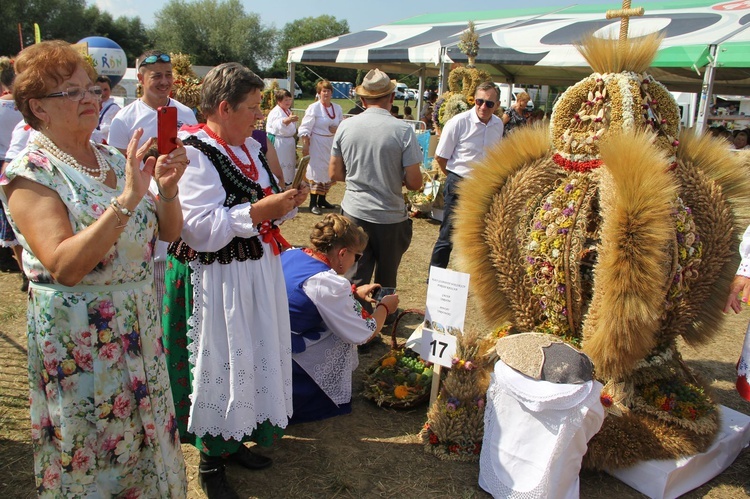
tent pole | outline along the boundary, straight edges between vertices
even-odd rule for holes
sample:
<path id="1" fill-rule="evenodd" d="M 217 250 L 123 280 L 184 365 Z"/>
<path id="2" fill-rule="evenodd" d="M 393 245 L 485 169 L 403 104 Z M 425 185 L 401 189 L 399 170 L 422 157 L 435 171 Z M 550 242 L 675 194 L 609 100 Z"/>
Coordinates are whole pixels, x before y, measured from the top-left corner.
<path id="1" fill-rule="evenodd" d="M 419 74 L 418 95 L 416 96 L 417 106 L 417 111 L 416 115 L 420 120 L 422 115 L 422 110 L 424 106 L 424 102 L 425 80 L 426 68 L 423 64 L 419 70 Z"/>
<path id="2" fill-rule="evenodd" d="M 445 60 L 447 57 L 447 47 L 441 47 L 440 62 L 439 85 L 438 91 L 438 95 L 441 95 L 447 91 L 447 85 L 449 69 L 449 64 Z"/>
<path id="3" fill-rule="evenodd" d="M 713 88 L 715 76 L 715 70 L 718 45 L 713 44 L 709 46 L 709 62 L 705 69 L 704 78 L 700 96 L 700 101 L 698 109 L 698 114 L 695 127 L 698 134 L 702 134 L 706 128 L 707 118 L 710 114 L 710 105 L 709 100 L 713 101 Z"/>
<path id="4" fill-rule="evenodd" d="M 295 77 L 295 64 L 294 62 L 290 62 L 289 64 L 288 62 L 288 78 L 287 76 L 288 84 L 288 88 L 292 95 L 293 96 L 294 96 L 295 86 L 294 87 Z"/>

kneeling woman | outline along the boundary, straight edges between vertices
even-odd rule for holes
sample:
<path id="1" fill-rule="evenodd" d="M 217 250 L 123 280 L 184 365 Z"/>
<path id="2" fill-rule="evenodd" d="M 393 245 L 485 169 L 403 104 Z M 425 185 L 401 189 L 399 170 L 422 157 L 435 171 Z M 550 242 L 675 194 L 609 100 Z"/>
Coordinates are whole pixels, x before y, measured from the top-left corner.
<path id="1" fill-rule="evenodd" d="M 380 331 L 388 314 L 395 311 L 399 302 L 398 295 L 387 295 L 376 307 L 372 315 L 368 314 L 357 299 L 372 301 L 371 295 L 380 285 L 371 283 L 354 288 L 344 275 L 358 260 L 367 242 L 367 235 L 347 217 L 329 213 L 314 228 L 310 237 L 312 248 L 289 250 L 282 254 L 282 265 L 286 282 L 292 330 L 293 414 L 290 423 L 313 421 L 351 412 L 352 373 L 358 365 L 357 345 L 365 343 Z"/>

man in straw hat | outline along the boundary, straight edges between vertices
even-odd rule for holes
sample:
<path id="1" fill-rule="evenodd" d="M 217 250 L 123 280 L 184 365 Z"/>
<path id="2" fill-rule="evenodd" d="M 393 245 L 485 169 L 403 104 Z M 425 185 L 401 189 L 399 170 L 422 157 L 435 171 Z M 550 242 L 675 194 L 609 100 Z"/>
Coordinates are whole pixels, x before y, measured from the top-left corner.
<path id="1" fill-rule="evenodd" d="M 389 114 L 394 98 L 395 82 L 379 69 L 369 70 L 361 85 L 354 89 L 366 109 L 363 113 L 343 121 L 335 134 L 328 171 L 332 179 L 346 181 L 346 191 L 341 205 L 342 211 L 364 229 L 370 240 L 350 280 L 357 285 L 369 283 L 374 273 L 376 282 L 385 287 L 397 287 L 397 272 L 402 256 L 409 246 L 412 238 L 412 226 L 402 194 L 402 184 L 411 190 L 422 189 L 420 166 L 422 156 L 413 127 Z"/>

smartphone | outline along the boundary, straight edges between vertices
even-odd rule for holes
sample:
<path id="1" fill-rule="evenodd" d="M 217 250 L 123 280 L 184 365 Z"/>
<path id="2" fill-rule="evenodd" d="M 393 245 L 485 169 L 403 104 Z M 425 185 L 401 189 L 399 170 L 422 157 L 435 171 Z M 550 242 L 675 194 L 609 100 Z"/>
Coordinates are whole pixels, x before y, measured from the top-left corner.
<path id="1" fill-rule="evenodd" d="M 297 190 L 305 177 L 306 170 L 310 160 L 310 156 L 308 155 L 300 159 L 299 163 L 298 163 L 294 178 L 290 187 Z"/>
<path id="2" fill-rule="evenodd" d="M 396 290 L 396 288 L 392 287 L 381 287 L 377 292 L 375 298 L 378 301 L 382 300 L 382 298 L 386 296 L 395 294 Z"/>
<path id="3" fill-rule="evenodd" d="M 157 149 L 159 154 L 162 155 L 172 152 L 177 146 L 176 140 L 177 136 L 177 107 L 162 106 L 157 109 Z"/>

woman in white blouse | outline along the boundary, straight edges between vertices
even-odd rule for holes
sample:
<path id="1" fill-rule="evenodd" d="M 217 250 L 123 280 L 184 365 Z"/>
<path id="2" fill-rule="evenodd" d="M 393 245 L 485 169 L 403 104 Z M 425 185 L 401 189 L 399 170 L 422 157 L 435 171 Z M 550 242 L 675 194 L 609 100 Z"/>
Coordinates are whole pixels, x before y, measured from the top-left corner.
<path id="1" fill-rule="evenodd" d="M 359 260 L 368 238 L 365 232 L 346 217 L 336 214 L 328 214 L 315 225 L 310 237 L 312 247 L 285 251 L 281 258 L 286 284 L 291 322 L 294 415 L 290 422 L 297 423 L 319 420 L 351 412 L 352 373 L 358 365 L 357 345 L 365 343 L 380 331 L 388 314 L 397 310 L 399 300 L 396 294 L 383 297 L 371 315 L 362 308 L 361 301 L 375 302 L 371 296 L 379 284 L 367 284 L 355 288 L 343 275 Z"/>
<path id="2" fill-rule="evenodd" d="M 206 124 L 183 128 L 179 136 L 184 140 L 190 165 L 179 185 L 184 222 L 181 240 L 170 245 L 166 273 L 167 294 L 163 319 L 164 337 L 180 437 L 200 450 L 199 482 L 209 499 L 238 497 L 226 479 L 223 456 L 247 468 L 258 469 L 272 464 L 269 458 L 252 452 L 241 443 L 252 440 L 266 446 L 282 434 L 291 414 L 291 361 L 288 308 L 279 254 L 281 246 L 287 246 L 276 225 L 294 214 L 307 195 L 307 189 L 283 191 L 276 182 L 259 143 L 251 137 L 257 121 L 263 117 L 260 107 L 263 80 L 239 63 L 225 63 L 208 72 L 201 87 L 201 108 L 207 119 Z"/>
<path id="3" fill-rule="evenodd" d="M 336 207 L 326 201 L 326 195 L 333 184 L 328 173 L 333 137 L 343 117 L 342 108 L 337 104 L 331 102 L 333 88 L 329 80 L 320 80 L 316 86 L 318 100 L 309 106 L 306 111 L 299 128 L 299 135 L 302 142 L 303 156 L 310 154 L 310 161 L 307 171 L 307 177 L 310 181 L 310 208 L 312 213 L 318 215 L 322 214 L 322 209 L 331 209 Z"/>
<path id="4" fill-rule="evenodd" d="M 291 93 L 285 89 L 278 89 L 275 93 L 276 106 L 270 111 L 267 117 L 266 132 L 274 136 L 274 145 L 282 171 L 286 186 L 290 186 L 295 175 L 295 166 L 297 161 L 296 152 L 296 144 L 295 135 L 297 131 L 297 123 L 300 118 L 291 111 L 293 101 Z"/>

